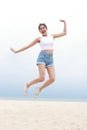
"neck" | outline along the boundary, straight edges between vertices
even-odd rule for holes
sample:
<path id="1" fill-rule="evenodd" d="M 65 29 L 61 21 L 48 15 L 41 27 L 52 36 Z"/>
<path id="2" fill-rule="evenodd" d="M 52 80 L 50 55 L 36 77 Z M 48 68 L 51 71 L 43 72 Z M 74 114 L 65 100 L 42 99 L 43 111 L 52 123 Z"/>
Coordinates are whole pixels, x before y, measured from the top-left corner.
<path id="1" fill-rule="evenodd" d="M 45 33 L 43 34 L 41 35 L 43 36 L 47 36 L 49 34 Z"/>

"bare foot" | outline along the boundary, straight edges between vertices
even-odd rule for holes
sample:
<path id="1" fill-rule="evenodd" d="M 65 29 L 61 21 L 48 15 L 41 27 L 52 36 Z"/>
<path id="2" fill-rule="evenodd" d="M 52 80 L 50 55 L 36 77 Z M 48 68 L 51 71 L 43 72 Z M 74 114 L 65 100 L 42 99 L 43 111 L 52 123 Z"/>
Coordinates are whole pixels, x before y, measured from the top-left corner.
<path id="1" fill-rule="evenodd" d="M 28 85 L 26 84 L 24 88 L 24 95 L 27 94 L 28 90 Z"/>
<path id="2" fill-rule="evenodd" d="M 39 96 L 40 90 L 41 92 L 40 87 L 37 87 L 36 90 L 35 95 L 36 97 Z"/>

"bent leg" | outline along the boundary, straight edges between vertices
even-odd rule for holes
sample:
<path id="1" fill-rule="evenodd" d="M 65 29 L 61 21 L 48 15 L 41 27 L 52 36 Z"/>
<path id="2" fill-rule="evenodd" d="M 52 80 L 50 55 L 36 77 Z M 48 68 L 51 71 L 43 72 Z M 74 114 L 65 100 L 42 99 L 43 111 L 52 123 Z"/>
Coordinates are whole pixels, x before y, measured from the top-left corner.
<path id="1" fill-rule="evenodd" d="M 49 76 L 49 79 L 41 86 L 37 88 L 35 95 L 38 96 L 41 90 L 47 87 L 55 81 L 55 71 L 53 66 L 49 66 L 51 67 L 47 67 L 47 71 Z"/>
<path id="2" fill-rule="evenodd" d="M 45 65 L 42 64 L 38 64 L 38 67 L 39 77 L 27 83 L 26 84 L 24 88 L 24 94 L 26 94 L 28 90 L 28 88 L 32 85 L 37 83 L 40 82 L 44 81 L 45 77 Z"/>

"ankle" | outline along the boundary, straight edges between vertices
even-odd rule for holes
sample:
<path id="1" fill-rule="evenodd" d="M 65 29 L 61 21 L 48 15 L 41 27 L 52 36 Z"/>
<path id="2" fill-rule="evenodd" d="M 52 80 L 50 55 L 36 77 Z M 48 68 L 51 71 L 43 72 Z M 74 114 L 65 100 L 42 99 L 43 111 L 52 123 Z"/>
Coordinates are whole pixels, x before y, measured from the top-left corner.
<path id="1" fill-rule="evenodd" d="M 43 90 L 41 89 L 43 88 L 39 87 L 39 91 Z"/>
<path id="2" fill-rule="evenodd" d="M 30 86 L 28 85 L 30 84 L 26 83 L 27 88 Z"/>

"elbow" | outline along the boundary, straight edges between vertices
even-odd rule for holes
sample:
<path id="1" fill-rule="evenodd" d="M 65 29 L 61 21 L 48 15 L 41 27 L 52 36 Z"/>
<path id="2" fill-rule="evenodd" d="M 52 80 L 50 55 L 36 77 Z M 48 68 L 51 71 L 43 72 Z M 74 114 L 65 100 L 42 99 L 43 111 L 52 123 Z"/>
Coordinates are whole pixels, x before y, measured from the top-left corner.
<path id="1" fill-rule="evenodd" d="M 67 35 L 67 32 L 65 32 L 65 35 Z"/>
<path id="2" fill-rule="evenodd" d="M 63 36 L 67 35 L 67 34 L 66 30 L 63 34 Z"/>
<path id="3" fill-rule="evenodd" d="M 67 35 L 67 31 L 64 31 L 64 35 Z"/>

